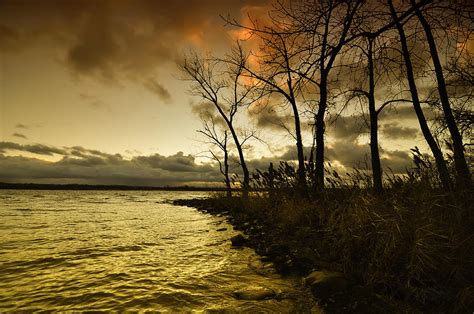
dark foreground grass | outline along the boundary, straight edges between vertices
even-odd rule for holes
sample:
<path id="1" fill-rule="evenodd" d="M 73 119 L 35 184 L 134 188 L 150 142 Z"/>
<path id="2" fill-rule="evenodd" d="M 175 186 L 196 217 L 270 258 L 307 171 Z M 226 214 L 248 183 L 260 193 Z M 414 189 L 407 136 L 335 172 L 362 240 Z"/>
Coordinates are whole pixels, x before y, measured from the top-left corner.
<path id="1" fill-rule="evenodd" d="M 216 194 L 209 199 L 194 205 L 212 212 L 225 212 L 231 215 L 231 221 L 237 229 L 243 229 L 250 239 L 250 245 L 260 254 L 273 261 L 280 272 L 285 273 L 291 272 L 306 276 L 310 271 L 323 269 L 343 272 L 358 289 L 351 291 L 368 291 L 373 295 L 385 295 L 385 299 L 402 300 L 425 312 L 444 312 L 471 313 L 474 309 L 474 214 L 472 208 L 472 191 L 444 192 L 421 182 L 397 181 L 381 195 L 375 196 L 367 189 L 345 187 L 333 188 L 304 198 L 290 189 L 281 189 L 268 192 L 253 193 L 246 199 Z M 345 309 L 349 312 L 409 312 L 413 310 L 403 310 L 386 302 L 378 306 L 373 302 L 364 306 L 363 302 L 359 302 L 358 308 Z M 342 309 L 336 307 L 335 313 Z"/>

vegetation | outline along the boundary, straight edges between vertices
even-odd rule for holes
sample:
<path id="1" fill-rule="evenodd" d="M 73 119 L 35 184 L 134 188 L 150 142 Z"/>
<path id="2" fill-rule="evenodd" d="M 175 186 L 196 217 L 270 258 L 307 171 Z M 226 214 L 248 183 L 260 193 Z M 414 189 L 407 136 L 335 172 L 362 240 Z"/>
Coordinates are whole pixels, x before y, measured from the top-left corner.
<path id="1" fill-rule="evenodd" d="M 371 182 L 369 174 L 356 170 L 349 179 L 344 179 L 336 172 L 327 170 L 327 177 L 332 187 L 305 199 L 294 193 L 297 180 L 296 170 L 284 162 L 278 168 L 255 172 L 251 183 L 255 190 L 248 199 L 242 199 L 237 196 L 230 198 L 223 194 L 216 194 L 211 200 L 211 206 L 221 211 L 230 210 L 242 220 L 249 222 L 256 231 L 254 246 L 260 254 L 272 257 L 281 272 L 294 272 L 305 275 L 313 270 L 326 269 L 343 272 L 356 285 L 362 285 L 378 293 L 413 304 L 424 311 L 435 312 L 468 312 L 474 307 L 474 261 L 472 255 L 474 248 L 472 193 L 460 193 L 437 188 L 439 182 L 433 162 L 414 152 L 414 158 L 417 166 L 404 177 L 392 176 L 387 182 L 383 196 L 374 194 L 371 189 L 362 187 Z M 275 246 L 279 247 L 277 252 L 270 251 Z M 364 307 L 358 309 L 364 311 Z"/>
<path id="2" fill-rule="evenodd" d="M 230 18 L 225 19 L 230 26 L 239 28 L 259 43 L 259 51 L 245 50 L 245 41 L 238 42 L 225 57 L 191 55 L 183 66 L 185 77 L 194 83 L 191 94 L 199 96 L 220 115 L 223 138 L 216 133 L 214 115 L 208 115 L 201 131 L 220 152 L 211 151 L 212 157 L 219 162 L 228 190 L 225 197 L 216 197 L 214 206 L 232 208 L 246 217 L 262 222 L 274 239 L 279 234 L 291 243 L 289 252 L 302 262 L 297 265 L 302 272 L 320 267 L 325 260 L 327 267 L 341 270 L 356 281 L 396 296 L 413 300 L 432 310 L 442 308 L 461 312 L 474 309 L 474 246 L 472 198 L 472 155 L 466 142 L 472 133 L 472 67 L 474 55 L 467 47 L 472 44 L 472 9 L 467 2 L 426 0 L 403 2 L 386 1 L 310 0 L 290 2 L 276 1 L 265 26 L 254 20 L 244 25 Z M 255 136 L 235 127 L 237 112 L 243 112 L 252 104 L 267 106 L 286 106 L 293 119 L 293 129 L 287 128 L 295 141 L 296 163 L 283 162 L 275 169 L 272 163 L 267 170 L 249 171 L 242 143 Z M 380 112 L 401 102 L 411 103 L 431 155 L 423 154 L 416 146 L 412 150 L 415 167 L 404 173 L 391 173 L 390 169 L 382 170 L 378 133 Z M 348 108 L 357 112 L 354 100 L 358 100 L 370 131 L 371 168 L 339 174 L 325 158 L 325 132 L 329 114 L 337 115 Z M 239 185 L 243 190 L 243 199 L 231 193 L 228 164 L 232 147 L 237 150 L 244 179 Z M 305 156 L 302 126 L 303 112 L 309 115 L 313 129 L 309 156 Z M 438 114 L 431 125 L 426 113 L 428 109 Z M 232 135 L 233 145 L 228 145 L 227 131 Z"/>

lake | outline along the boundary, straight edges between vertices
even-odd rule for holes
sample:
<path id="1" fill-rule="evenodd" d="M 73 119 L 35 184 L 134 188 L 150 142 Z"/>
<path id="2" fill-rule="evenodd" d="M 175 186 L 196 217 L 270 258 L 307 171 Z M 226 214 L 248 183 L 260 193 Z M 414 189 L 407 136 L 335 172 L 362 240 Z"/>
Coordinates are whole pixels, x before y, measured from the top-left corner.
<path id="1" fill-rule="evenodd" d="M 231 247 L 229 238 L 237 234 L 223 217 L 216 217 L 191 208 L 172 205 L 174 199 L 207 197 L 207 193 L 195 192 L 140 191 L 62 191 L 40 190 L 0 190 L 0 311 L 32 311 L 37 310 L 70 311 L 97 310 L 112 311 L 135 310 L 217 312 L 235 311 L 304 312 L 311 308 L 310 294 L 302 288 L 298 278 L 280 277 L 269 264 L 264 263 L 250 248 L 236 249 Z M 252 285 L 261 285 L 290 296 L 279 300 L 248 301 L 236 299 L 231 292 Z"/>

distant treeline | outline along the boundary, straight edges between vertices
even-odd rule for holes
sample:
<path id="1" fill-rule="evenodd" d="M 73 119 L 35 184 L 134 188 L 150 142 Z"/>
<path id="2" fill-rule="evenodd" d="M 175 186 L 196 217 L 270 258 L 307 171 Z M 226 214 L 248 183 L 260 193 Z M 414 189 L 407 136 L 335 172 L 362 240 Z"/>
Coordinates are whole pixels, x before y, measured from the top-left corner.
<path id="1" fill-rule="evenodd" d="M 48 184 L 26 183 L 4 183 L 0 182 L 0 189 L 14 189 L 37 190 L 148 190 L 171 191 L 224 191 L 226 188 L 212 187 L 202 187 L 180 186 L 166 186 L 162 187 L 148 186 L 138 186 L 116 185 L 96 185 L 74 184 Z"/>

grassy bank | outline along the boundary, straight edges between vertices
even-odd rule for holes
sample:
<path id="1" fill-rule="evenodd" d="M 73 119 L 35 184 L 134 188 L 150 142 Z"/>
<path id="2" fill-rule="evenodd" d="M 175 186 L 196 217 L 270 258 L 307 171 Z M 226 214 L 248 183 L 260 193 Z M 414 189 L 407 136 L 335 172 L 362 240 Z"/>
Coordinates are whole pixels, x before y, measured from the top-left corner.
<path id="1" fill-rule="evenodd" d="M 310 271 L 323 269 L 343 272 L 353 284 L 372 294 L 382 294 L 395 300 L 403 300 L 427 312 L 464 312 L 471 313 L 474 308 L 474 269 L 473 256 L 474 248 L 472 198 L 470 191 L 448 193 L 434 188 L 422 181 L 397 180 L 382 195 L 374 196 L 370 190 L 348 186 L 329 189 L 305 198 L 291 189 L 280 189 L 269 192 L 252 193 L 247 199 L 216 194 L 210 199 L 189 204 L 214 213 L 229 213 L 231 222 L 237 229 L 241 229 L 249 236 L 249 245 L 255 248 L 258 253 L 273 262 L 281 273 L 296 273 L 306 276 Z M 387 304 L 381 305 L 378 310 L 371 305 L 373 311 L 383 311 Z M 358 311 L 370 310 L 359 303 Z"/>

